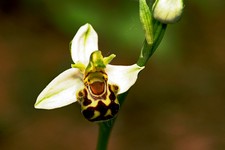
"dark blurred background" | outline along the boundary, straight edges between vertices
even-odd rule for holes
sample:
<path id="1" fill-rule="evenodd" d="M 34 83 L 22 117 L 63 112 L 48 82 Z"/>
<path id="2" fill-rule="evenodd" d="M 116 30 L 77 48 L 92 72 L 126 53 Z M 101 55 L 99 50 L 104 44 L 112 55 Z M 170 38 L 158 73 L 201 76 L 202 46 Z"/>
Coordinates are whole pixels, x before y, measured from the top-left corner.
<path id="1" fill-rule="evenodd" d="M 139 20 L 137 0 L 91 0 L 66 0 L 62 1 L 56 0 L 0 0 L 0 97 L 0 150 L 13 150 L 17 149 L 26 150 L 91 150 L 95 149 L 98 129 L 96 125 L 85 120 L 81 114 L 79 105 L 75 103 L 66 107 L 49 111 L 45 110 L 36 110 L 33 106 L 39 93 L 53 78 L 63 71 L 69 68 L 72 62 L 69 50 L 69 43 L 80 26 L 88 22 L 93 25 L 99 36 L 99 46 L 105 55 L 115 52 L 117 56 L 112 63 L 127 65 L 135 63 L 139 55 L 144 35 Z M 208 1 L 200 0 L 185 1 L 185 10 L 182 18 L 178 24 L 169 25 L 162 43 L 150 60 L 145 69 L 140 73 L 138 81 L 131 89 L 126 101 L 121 110 L 113 130 L 109 145 L 109 150 L 221 150 L 225 150 L 225 14 L 225 0 Z"/>

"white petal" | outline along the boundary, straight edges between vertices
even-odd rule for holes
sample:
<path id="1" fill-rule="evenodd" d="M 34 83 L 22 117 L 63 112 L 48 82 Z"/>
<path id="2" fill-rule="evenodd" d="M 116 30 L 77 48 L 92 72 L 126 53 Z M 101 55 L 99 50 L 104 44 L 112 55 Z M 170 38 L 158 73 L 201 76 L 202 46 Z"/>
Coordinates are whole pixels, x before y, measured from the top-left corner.
<path id="1" fill-rule="evenodd" d="M 85 24 L 79 29 L 71 42 L 71 52 L 72 58 L 74 62 L 75 63 L 80 62 L 87 66 L 88 62 L 89 62 L 89 58 L 92 52 L 96 50 L 98 50 L 98 38 L 97 34 L 93 28 L 90 24 Z"/>
<path id="2" fill-rule="evenodd" d="M 128 66 L 123 66 L 111 65 L 107 65 L 106 70 L 107 75 L 108 73 L 108 82 L 112 84 L 115 84 L 119 86 L 119 90 L 118 94 L 124 93 L 125 92 L 136 82 L 138 74 L 144 67 L 141 67 L 135 64 L 134 65 Z"/>
<path id="3" fill-rule="evenodd" d="M 76 102 L 76 92 L 82 88 L 83 88 L 82 75 L 79 70 L 75 68 L 72 68 L 65 71 L 59 75 L 49 83 L 46 87 L 40 94 L 37 99 L 35 104 L 35 108 L 42 109 L 52 109 L 62 107 L 70 104 L 74 102 Z"/>

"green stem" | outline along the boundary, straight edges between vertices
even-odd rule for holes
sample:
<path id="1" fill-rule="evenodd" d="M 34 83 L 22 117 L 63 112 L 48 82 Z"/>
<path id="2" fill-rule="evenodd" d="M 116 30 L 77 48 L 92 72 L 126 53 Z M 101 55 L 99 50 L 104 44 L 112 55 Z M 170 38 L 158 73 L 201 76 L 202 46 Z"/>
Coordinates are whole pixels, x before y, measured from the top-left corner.
<path id="1" fill-rule="evenodd" d="M 98 139 L 97 150 L 106 150 L 107 148 L 108 143 L 110 135 L 115 119 L 111 119 L 111 120 L 104 122 L 99 123 L 99 130 Z"/>
<path id="2" fill-rule="evenodd" d="M 104 122 L 100 122 L 99 125 L 98 141 L 97 146 L 97 150 L 107 150 L 107 147 L 111 131 L 115 122 L 116 118 L 116 117 L 112 119 Z M 122 94 L 118 95 L 118 99 L 120 103 L 121 107 L 124 102 L 126 97 L 127 96 L 129 91 L 126 92 Z"/>
<path id="3" fill-rule="evenodd" d="M 152 45 L 147 43 L 146 39 L 143 44 L 143 47 L 142 47 L 140 56 L 137 62 L 137 65 L 142 66 L 140 67 L 145 66 L 149 59 L 153 54 L 159 45 L 164 35 L 167 25 L 168 24 L 163 24 L 157 21 L 155 21 L 154 26 L 154 41 Z"/>

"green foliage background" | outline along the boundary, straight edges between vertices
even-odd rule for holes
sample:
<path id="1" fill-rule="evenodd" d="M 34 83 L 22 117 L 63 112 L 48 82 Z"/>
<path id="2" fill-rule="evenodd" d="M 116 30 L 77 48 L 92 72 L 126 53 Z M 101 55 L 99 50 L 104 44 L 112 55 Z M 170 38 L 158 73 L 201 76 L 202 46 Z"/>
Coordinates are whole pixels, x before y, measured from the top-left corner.
<path id="1" fill-rule="evenodd" d="M 0 96 L 0 150 L 25 149 L 40 150 L 59 150 L 64 149 L 91 150 L 95 149 L 97 138 L 97 126 L 85 120 L 81 114 L 79 105 L 75 103 L 64 108 L 49 111 L 45 110 L 34 110 L 33 105 L 39 93 L 54 77 L 69 67 L 72 62 L 69 51 L 69 43 L 80 26 L 88 22 L 93 25 L 99 36 L 99 47 L 105 55 L 114 53 L 118 56 L 111 63 L 127 65 L 135 63 L 138 58 L 144 37 L 144 33 L 141 27 L 138 14 L 138 0 L 93 0 L 66 0 L 62 1 L 56 0 L 0 0 L 0 7 Z M 145 70 L 140 74 L 137 82 L 132 88 L 115 124 L 109 144 L 109 150 L 146 150 L 150 149 L 159 150 L 225 150 L 225 35 L 225 1 L 221 0 L 208 1 L 200 0 L 196 1 L 185 1 L 185 12 L 179 23 L 168 26 L 165 36 L 160 46 L 151 59 Z"/>

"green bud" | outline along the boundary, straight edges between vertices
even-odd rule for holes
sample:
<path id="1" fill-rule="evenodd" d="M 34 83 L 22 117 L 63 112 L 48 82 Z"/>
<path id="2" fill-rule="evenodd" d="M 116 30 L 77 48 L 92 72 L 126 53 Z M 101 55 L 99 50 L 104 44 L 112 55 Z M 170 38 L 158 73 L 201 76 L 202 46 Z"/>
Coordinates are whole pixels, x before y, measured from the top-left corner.
<path id="1" fill-rule="evenodd" d="M 168 24 L 169 23 L 175 23 L 181 18 L 184 6 L 183 1 L 184 0 L 156 0 L 153 6 L 153 16 L 155 19 L 160 21 L 160 22 Z"/>

